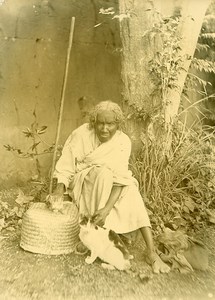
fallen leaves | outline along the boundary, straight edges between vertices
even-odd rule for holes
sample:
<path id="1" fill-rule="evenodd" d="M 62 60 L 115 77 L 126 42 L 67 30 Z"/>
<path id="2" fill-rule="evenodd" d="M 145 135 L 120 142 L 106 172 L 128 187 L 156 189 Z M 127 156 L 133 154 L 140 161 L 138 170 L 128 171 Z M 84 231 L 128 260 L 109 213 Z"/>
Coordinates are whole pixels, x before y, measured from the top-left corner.
<path id="1" fill-rule="evenodd" d="M 208 221 L 213 224 L 215 224 L 215 209 L 206 209 L 206 212 L 208 216 Z"/>
<path id="2" fill-rule="evenodd" d="M 0 231 L 4 228 L 5 222 L 5 218 L 1 218 L 0 221 Z"/>
<path id="3" fill-rule="evenodd" d="M 15 201 L 18 205 L 12 206 L 11 207 L 7 201 L 2 201 L 0 198 L 0 231 L 1 233 L 3 229 L 8 231 L 10 232 L 14 231 L 16 227 L 20 225 L 19 221 L 22 217 L 24 212 L 25 212 L 26 208 L 31 201 L 33 201 L 34 197 L 30 195 L 25 195 L 25 194 L 20 188 L 18 191 L 18 195 L 14 195 Z"/>
<path id="4" fill-rule="evenodd" d="M 17 203 L 20 205 L 26 204 L 30 202 L 35 198 L 32 196 L 25 195 L 23 191 L 20 189 L 19 188 L 19 192 L 17 197 L 15 201 Z"/>

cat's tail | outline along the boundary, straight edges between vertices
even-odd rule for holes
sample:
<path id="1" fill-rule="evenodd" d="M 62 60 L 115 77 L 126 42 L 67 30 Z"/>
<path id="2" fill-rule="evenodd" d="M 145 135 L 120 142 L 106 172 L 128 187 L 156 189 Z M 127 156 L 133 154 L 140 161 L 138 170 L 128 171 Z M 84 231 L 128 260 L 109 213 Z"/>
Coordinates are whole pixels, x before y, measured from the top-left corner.
<path id="1" fill-rule="evenodd" d="M 74 253 L 80 255 L 84 255 L 90 250 L 80 241 L 76 244 L 75 248 Z"/>

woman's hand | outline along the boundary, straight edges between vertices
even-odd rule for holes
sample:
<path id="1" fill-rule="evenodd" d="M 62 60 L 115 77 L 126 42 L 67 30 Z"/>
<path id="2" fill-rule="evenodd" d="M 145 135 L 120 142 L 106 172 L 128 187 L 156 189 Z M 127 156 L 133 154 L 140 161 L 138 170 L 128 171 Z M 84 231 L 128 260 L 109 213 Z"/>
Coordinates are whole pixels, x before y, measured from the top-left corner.
<path id="1" fill-rule="evenodd" d="M 108 208 L 104 207 L 105 208 L 100 209 L 95 212 L 93 216 L 94 222 L 97 225 L 102 227 L 103 225 L 104 227 L 105 221 L 107 216 L 109 215 L 110 211 Z"/>

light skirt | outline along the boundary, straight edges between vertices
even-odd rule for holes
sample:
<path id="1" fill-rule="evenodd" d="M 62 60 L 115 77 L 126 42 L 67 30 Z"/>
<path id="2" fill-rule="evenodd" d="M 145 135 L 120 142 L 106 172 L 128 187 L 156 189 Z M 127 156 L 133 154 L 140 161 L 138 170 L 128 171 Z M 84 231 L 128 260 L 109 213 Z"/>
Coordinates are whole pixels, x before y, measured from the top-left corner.
<path id="1" fill-rule="evenodd" d="M 79 209 L 79 213 L 83 215 L 93 215 L 95 211 L 104 207 L 108 200 L 113 186 L 119 185 L 114 181 L 114 177 L 111 171 L 105 167 L 94 166 L 75 175 L 71 184 L 69 193 L 75 201 Z M 135 180 L 131 180 L 129 185 L 122 186 L 122 191 L 118 199 L 106 219 L 104 227 L 113 230 L 117 233 L 128 233 L 143 227 L 150 227 L 150 221 L 142 198 L 139 192 L 138 186 Z"/>

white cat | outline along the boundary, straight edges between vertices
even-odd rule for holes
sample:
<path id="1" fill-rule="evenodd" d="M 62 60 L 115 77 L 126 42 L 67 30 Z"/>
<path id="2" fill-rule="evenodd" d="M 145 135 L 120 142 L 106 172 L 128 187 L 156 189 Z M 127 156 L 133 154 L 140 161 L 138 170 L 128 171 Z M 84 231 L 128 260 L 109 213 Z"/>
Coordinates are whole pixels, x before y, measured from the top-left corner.
<path id="1" fill-rule="evenodd" d="M 85 262 L 88 264 L 92 264 L 96 259 L 98 257 L 106 263 L 102 263 L 102 267 L 110 269 L 127 270 L 131 267 L 130 260 L 134 256 L 130 255 L 126 247 L 122 241 L 119 237 L 114 231 L 103 228 L 94 224 L 92 218 L 83 217 L 80 221 L 80 231 L 79 235 L 80 239 L 85 246 L 91 251 L 91 255 L 85 258 Z"/>

